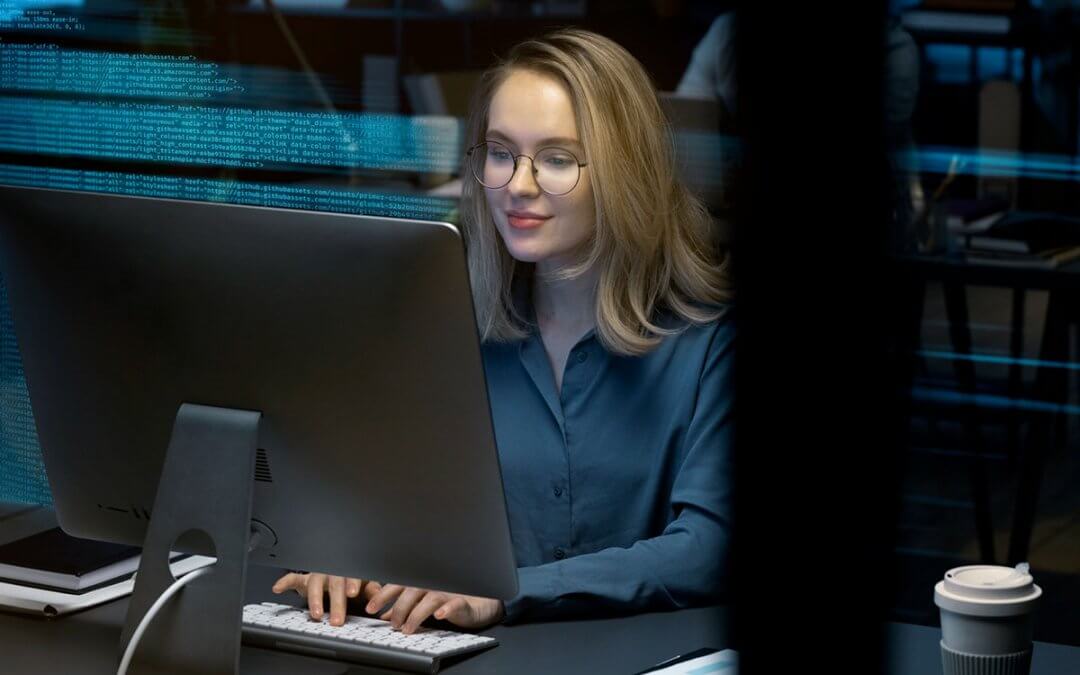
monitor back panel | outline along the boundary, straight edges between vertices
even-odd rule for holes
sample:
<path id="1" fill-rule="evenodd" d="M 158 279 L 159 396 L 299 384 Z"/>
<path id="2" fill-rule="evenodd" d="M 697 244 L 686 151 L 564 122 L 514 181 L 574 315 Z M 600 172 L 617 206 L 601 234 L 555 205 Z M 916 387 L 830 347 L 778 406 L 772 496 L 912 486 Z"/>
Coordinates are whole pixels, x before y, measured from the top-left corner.
<path id="1" fill-rule="evenodd" d="M 139 544 L 143 541 L 176 411 L 182 402 L 262 411 L 253 514 L 276 534 L 276 546 L 252 553 L 257 562 L 498 597 L 510 597 L 517 591 L 514 562 L 462 243 L 454 226 L 442 223 L 2 186 L 0 193 L 0 247 L 37 428 L 60 523 L 72 535 Z"/>

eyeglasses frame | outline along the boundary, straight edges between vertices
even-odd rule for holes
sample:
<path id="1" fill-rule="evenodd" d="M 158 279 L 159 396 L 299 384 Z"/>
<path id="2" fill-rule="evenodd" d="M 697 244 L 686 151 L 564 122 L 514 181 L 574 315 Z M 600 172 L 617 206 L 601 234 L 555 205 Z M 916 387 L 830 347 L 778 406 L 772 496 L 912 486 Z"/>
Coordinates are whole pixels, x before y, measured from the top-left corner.
<path id="1" fill-rule="evenodd" d="M 518 170 L 519 158 L 526 157 L 530 160 L 531 173 L 534 181 L 541 191 L 551 196 L 562 196 L 572 191 L 580 182 L 581 173 L 579 169 L 588 166 L 588 162 L 576 161 L 579 171 L 578 176 L 573 186 L 564 192 L 558 193 L 552 193 L 542 187 L 537 179 L 538 170 L 535 164 L 535 156 L 548 149 L 558 149 L 568 153 L 576 160 L 578 160 L 577 155 L 565 148 L 558 146 L 547 146 L 537 149 L 533 156 L 522 153 L 514 155 L 509 147 L 500 141 L 482 141 L 469 148 L 466 152 L 466 157 L 471 157 L 474 151 L 484 145 L 497 144 L 511 152 L 514 162 L 514 167 L 509 179 L 502 185 L 495 187 L 486 186 L 470 167 L 470 172 L 475 180 L 486 189 L 494 190 L 504 188 L 512 181 Z"/>

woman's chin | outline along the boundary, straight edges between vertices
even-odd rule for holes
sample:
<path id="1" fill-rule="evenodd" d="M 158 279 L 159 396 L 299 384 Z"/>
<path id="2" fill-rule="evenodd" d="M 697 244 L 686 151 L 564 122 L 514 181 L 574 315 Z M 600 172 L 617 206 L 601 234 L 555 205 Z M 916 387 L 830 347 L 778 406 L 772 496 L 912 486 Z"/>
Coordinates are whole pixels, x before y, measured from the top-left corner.
<path id="1" fill-rule="evenodd" d="M 513 258 L 519 262 L 528 263 L 535 263 L 547 258 L 547 252 L 530 247 L 516 246 L 507 246 L 507 250 Z"/>

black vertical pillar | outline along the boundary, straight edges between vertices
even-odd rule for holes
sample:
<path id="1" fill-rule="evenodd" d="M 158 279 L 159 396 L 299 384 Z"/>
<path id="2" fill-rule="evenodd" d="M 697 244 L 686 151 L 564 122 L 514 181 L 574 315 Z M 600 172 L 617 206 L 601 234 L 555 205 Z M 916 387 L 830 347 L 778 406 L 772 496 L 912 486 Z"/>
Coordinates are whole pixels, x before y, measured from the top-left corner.
<path id="1" fill-rule="evenodd" d="M 744 153 L 733 253 L 737 297 L 736 500 L 732 587 L 741 675 L 805 672 L 815 662 L 831 675 L 881 672 L 885 615 L 893 596 L 891 548 L 895 525 L 900 397 L 895 363 L 897 326 L 905 312 L 887 261 L 888 182 L 883 109 L 885 3 L 771 3 L 747 0 L 737 14 L 738 118 Z"/>

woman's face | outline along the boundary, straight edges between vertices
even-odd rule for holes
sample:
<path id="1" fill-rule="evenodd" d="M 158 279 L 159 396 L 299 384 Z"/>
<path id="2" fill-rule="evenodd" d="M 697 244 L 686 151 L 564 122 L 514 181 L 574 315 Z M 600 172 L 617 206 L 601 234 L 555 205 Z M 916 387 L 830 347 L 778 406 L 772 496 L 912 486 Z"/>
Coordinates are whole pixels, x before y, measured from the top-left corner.
<path id="1" fill-rule="evenodd" d="M 487 201 L 497 228 L 510 254 L 519 261 L 537 263 L 540 270 L 553 270 L 578 262 L 580 249 L 595 228 L 595 213 L 589 167 L 582 167 L 577 185 L 566 194 L 554 196 L 543 191 L 536 182 L 530 159 L 520 156 L 514 176 L 505 187 L 485 190 Z M 499 142 L 508 147 L 513 155 L 535 156 L 538 151 L 549 146 L 569 150 L 581 162 L 587 161 L 577 133 L 577 126 L 569 93 L 562 84 L 548 76 L 525 70 L 516 70 L 498 87 L 491 101 L 485 140 Z"/>

